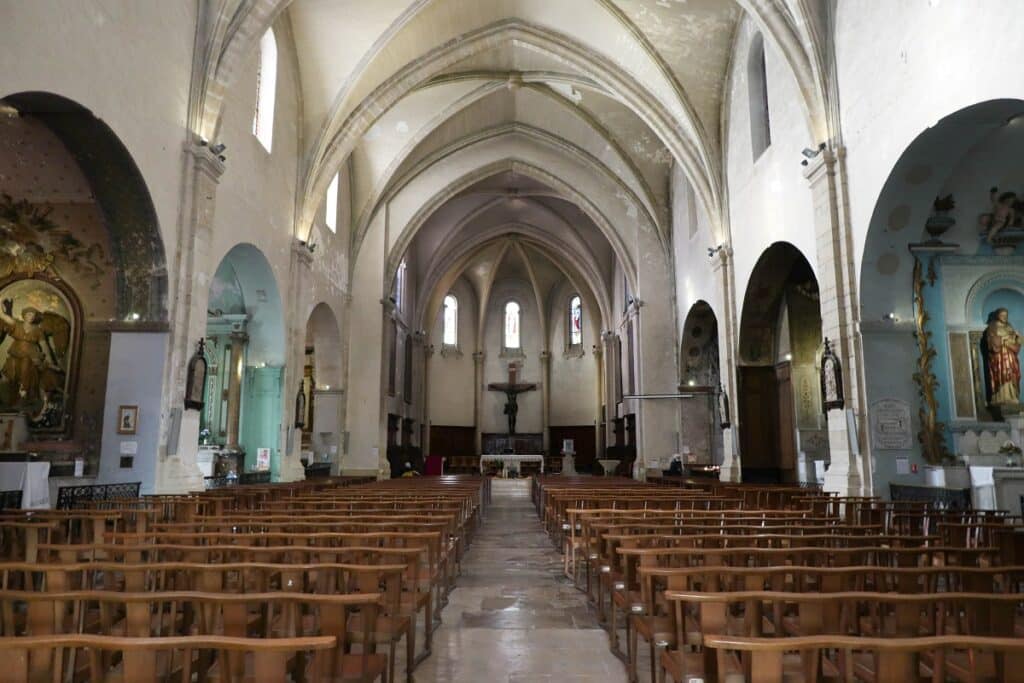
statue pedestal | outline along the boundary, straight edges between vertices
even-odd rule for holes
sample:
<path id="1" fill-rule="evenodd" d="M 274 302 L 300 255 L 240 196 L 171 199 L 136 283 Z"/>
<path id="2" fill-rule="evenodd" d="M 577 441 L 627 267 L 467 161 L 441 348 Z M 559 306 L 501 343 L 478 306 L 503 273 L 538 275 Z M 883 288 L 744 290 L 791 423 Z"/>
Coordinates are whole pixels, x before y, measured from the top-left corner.
<path id="1" fill-rule="evenodd" d="M 562 475 L 573 476 L 577 475 L 574 465 L 574 453 L 569 453 L 562 451 L 562 468 L 561 473 Z"/>

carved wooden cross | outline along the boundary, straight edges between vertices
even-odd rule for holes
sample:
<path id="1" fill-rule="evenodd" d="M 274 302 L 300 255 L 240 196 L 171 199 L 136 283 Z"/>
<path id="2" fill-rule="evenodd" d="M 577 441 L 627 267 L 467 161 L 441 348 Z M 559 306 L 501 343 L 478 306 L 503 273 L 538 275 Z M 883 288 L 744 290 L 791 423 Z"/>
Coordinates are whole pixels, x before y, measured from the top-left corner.
<path id="1" fill-rule="evenodd" d="M 533 383 L 517 383 L 517 377 L 518 369 L 515 363 L 510 363 L 508 367 L 508 383 L 490 383 L 487 390 L 505 392 L 507 401 L 503 412 L 508 416 L 508 427 L 510 436 L 515 434 L 516 419 L 518 411 L 517 394 L 531 391 L 536 389 L 537 385 Z"/>

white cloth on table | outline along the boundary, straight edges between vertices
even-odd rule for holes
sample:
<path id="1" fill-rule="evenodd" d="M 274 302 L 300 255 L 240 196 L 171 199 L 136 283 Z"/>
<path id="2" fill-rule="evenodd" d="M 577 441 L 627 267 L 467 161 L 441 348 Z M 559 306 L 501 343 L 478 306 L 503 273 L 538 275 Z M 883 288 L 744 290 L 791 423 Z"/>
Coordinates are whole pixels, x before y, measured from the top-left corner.
<path id="1" fill-rule="evenodd" d="M 49 476 L 50 462 L 42 462 L 14 462 L 0 463 L 0 490 L 22 490 L 22 509 L 46 509 L 50 507 Z"/>

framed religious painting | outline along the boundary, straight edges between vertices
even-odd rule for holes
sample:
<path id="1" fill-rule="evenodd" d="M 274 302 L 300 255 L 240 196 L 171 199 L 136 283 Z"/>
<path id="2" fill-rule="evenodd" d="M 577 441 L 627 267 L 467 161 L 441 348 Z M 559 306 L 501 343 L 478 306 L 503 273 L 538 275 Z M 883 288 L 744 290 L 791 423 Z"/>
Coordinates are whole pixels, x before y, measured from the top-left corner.
<path id="1" fill-rule="evenodd" d="M 0 412 L 24 414 L 31 433 L 50 436 L 64 435 L 69 431 L 72 421 L 72 405 L 77 374 L 81 332 L 81 309 L 73 294 L 60 282 L 37 275 L 32 277 L 8 279 L 0 285 Z"/>
<path id="2" fill-rule="evenodd" d="M 138 417 L 138 405 L 121 405 L 118 410 L 117 433 L 123 435 L 133 435 L 137 433 Z"/>

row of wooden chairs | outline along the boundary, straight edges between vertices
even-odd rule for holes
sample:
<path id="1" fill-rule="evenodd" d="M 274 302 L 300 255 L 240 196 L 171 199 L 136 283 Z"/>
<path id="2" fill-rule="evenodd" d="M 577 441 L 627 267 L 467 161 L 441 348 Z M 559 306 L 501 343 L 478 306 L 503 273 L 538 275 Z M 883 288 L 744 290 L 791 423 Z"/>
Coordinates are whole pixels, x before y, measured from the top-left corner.
<path id="1" fill-rule="evenodd" d="M 1023 606 L 1024 562 L 1017 562 L 1022 531 L 1018 520 L 1004 514 L 965 514 L 862 497 L 843 498 L 801 488 L 710 484 L 705 480 L 672 486 L 598 480 L 541 478 L 534 484 L 534 502 L 556 546 L 564 553 L 564 570 L 589 597 L 609 632 L 611 650 L 625 659 L 631 682 L 638 680 L 641 649 L 648 650 L 651 679 L 747 681 L 890 680 L 886 672 L 900 670 L 911 680 L 1012 680 L 1004 665 L 1024 651 Z M 980 638 L 986 643 L 925 645 L 924 640 L 937 637 Z M 871 640 L 883 637 L 906 641 L 900 651 L 880 650 Z M 803 649 L 788 644 L 808 636 L 823 639 Z M 753 665 L 755 651 L 761 659 L 771 664 Z M 619 647 L 625 629 L 625 653 Z M 831 638 L 857 641 L 845 645 Z"/>
<path id="2" fill-rule="evenodd" d="M 145 642 L 184 637 L 260 639 L 272 641 L 325 636 L 332 643 L 315 651 L 297 649 L 285 658 L 285 674 L 295 680 L 396 681 L 396 648 L 405 640 L 406 678 L 411 681 L 415 665 L 430 653 L 433 632 L 490 494 L 485 480 L 478 477 L 440 477 L 358 485 L 328 480 L 302 484 L 241 486 L 186 496 L 160 496 L 120 502 L 116 508 L 40 512 L 0 515 L 0 607 L 3 635 L 14 646 L 29 639 L 74 636 L 118 639 L 122 652 L 104 655 L 103 644 L 80 646 L 81 658 L 68 664 L 67 658 L 77 647 L 31 647 L 26 657 L 29 680 L 51 680 L 49 671 L 68 672 L 56 679 L 87 679 L 98 672 L 139 681 L 126 671 L 127 652 L 142 652 L 156 680 L 190 680 L 193 671 L 199 680 L 252 680 L 255 650 L 238 653 L 196 646 L 186 655 L 169 647 L 167 652 Z M 426 636 L 422 652 L 417 656 L 417 625 Z"/>

